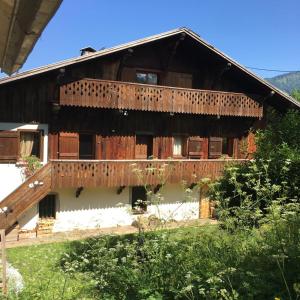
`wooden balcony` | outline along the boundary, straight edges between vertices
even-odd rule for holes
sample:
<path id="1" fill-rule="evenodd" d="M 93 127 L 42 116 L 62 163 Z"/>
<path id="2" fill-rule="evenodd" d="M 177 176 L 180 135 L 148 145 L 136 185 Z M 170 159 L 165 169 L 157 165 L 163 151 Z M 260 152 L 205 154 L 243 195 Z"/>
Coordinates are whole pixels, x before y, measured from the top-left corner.
<path id="1" fill-rule="evenodd" d="M 148 184 L 149 185 L 161 184 L 162 182 L 175 183 L 179 183 L 184 180 L 189 184 L 198 182 L 201 178 L 209 177 L 213 179 L 221 175 L 225 165 L 235 162 L 243 163 L 246 160 L 216 160 L 209 160 L 100 160 L 83 161 L 81 160 L 55 160 L 51 161 L 52 169 L 52 189 L 70 187 L 76 188 L 81 187 L 98 187 L 100 186 L 109 187 L 132 186 Z"/>
<path id="2" fill-rule="evenodd" d="M 90 79 L 84 79 L 60 86 L 60 95 L 59 104 L 63 105 L 115 109 L 178 113 L 185 113 L 224 116 L 235 116 L 254 117 L 261 118 L 263 115 L 263 107 L 256 101 L 248 95 L 240 93 L 190 89 L 151 85 L 113 81 Z"/>

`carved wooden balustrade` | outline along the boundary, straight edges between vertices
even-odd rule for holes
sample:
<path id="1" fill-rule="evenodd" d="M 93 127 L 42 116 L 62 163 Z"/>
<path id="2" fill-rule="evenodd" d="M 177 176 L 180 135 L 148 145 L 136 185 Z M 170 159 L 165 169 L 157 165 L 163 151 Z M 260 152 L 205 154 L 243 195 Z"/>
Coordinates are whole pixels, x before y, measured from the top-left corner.
<path id="1" fill-rule="evenodd" d="M 160 184 L 163 182 L 174 183 L 180 183 L 183 179 L 188 183 L 198 182 L 201 178 L 208 177 L 213 179 L 220 176 L 226 164 L 237 162 L 245 162 L 245 160 L 214 160 L 209 160 L 116 160 L 86 161 L 72 160 L 55 160 L 51 161 L 52 167 L 52 189 L 68 187 L 78 188 L 79 187 L 93 187 L 102 186 L 106 187 L 131 186 L 149 184 L 149 185 Z"/>
<path id="2" fill-rule="evenodd" d="M 65 84 L 60 87 L 60 97 L 59 101 L 60 105 L 64 105 L 90 107 L 118 109 L 181 113 L 204 114 L 208 115 L 229 116 L 237 116 L 256 117 L 261 118 L 263 115 L 263 107 L 256 101 L 247 95 L 240 93 L 190 89 L 151 85 L 113 81 L 90 79 L 83 79 L 77 81 Z"/>

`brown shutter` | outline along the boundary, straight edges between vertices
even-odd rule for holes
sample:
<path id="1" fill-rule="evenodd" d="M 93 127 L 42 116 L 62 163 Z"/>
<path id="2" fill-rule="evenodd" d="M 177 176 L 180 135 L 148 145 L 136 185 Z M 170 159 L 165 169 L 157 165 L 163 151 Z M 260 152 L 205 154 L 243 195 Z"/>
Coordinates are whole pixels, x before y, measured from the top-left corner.
<path id="1" fill-rule="evenodd" d="M 59 135 L 59 159 L 79 159 L 79 134 L 77 133 L 65 133 L 61 132 Z"/>
<path id="2" fill-rule="evenodd" d="M 203 147 L 202 142 L 203 144 L 203 139 L 202 139 L 198 137 L 190 137 L 188 141 L 188 156 L 191 158 L 202 158 L 203 156 Z"/>
<path id="3" fill-rule="evenodd" d="M 222 153 L 222 138 L 216 137 L 211 137 L 209 140 L 209 158 L 217 158 L 221 157 Z"/>
<path id="4" fill-rule="evenodd" d="M 153 154 L 152 147 L 152 136 L 142 135 L 137 135 L 136 137 L 135 156 L 136 159 L 147 159 L 148 157 L 149 156 Z"/>
<path id="5" fill-rule="evenodd" d="M 19 133 L 15 131 L 0 131 L 0 162 L 16 162 L 18 158 L 19 152 Z"/>

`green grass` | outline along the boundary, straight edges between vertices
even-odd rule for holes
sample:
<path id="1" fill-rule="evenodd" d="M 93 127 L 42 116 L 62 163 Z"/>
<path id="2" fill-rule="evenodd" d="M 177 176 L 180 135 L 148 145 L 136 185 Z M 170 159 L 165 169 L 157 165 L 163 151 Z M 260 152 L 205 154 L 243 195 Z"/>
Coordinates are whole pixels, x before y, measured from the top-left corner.
<path id="1" fill-rule="evenodd" d="M 47 244 L 30 246 L 8 249 L 8 260 L 13 266 L 19 270 L 23 277 L 25 284 L 25 288 L 22 293 L 18 296 L 18 299 L 94 299 L 87 278 L 83 278 L 83 275 L 79 274 L 71 278 L 62 271 L 59 265 L 59 262 L 62 254 L 66 252 L 69 246 L 69 243 L 53 243 Z"/>
<path id="2" fill-rule="evenodd" d="M 8 249 L 8 259 L 9 263 L 19 270 L 23 278 L 25 284 L 25 288 L 22 293 L 18 296 L 18 299 L 95 299 L 90 279 L 85 277 L 80 272 L 71 277 L 64 273 L 60 267 L 60 260 L 63 254 L 69 251 L 72 242 L 64 242 L 62 243 L 53 243 L 20 247 Z M 179 239 L 187 235 L 193 235 L 203 231 L 215 225 L 182 227 L 168 230 L 171 235 L 175 239 Z M 124 236 L 124 238 L 134 235 L 130 234 Z M 159 230 L 160 234 L 166 230 Z M 15 297 L 9 296 L 13 299 Z"/>

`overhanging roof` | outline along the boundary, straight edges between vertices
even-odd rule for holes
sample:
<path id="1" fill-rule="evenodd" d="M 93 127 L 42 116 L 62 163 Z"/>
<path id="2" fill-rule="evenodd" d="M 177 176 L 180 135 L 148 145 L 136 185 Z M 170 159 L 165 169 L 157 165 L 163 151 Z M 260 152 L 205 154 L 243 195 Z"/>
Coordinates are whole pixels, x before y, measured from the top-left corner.
<path id="1" fill-rule="evenodd" d="M 56 12 L 62 1 L 63 0 L 0 0 L 0 66 L 1 70 L 8 74 L 12 74 L 21 68 L 30 53 L 45 27 Z"/>
<path id="2" fill-rule="evenodd" d="M 14 81 L 43 73 L 71 65 L 90 60 L 114 53 L 120 51 L 163 39 L 179 34 L 184 33 L 191 37 L 199 43 L 227 61 L 249 76 L 254 79 L 259 83 L 270 89 L 270 91 L 273 91 L 294 107 L 300 108 L 300 103 L 292 97 L 276 87 L 267 81 L 261 78 L 234 60 L 207 42 L 198 35 L 191 30 L 187 28 L 183 27 L 156 35 L 144 38 L 120 45 L 113 47 L 105 49 L 86 55 L 77 57 L 52 64 L 47 65 L 18 74 L 6 78 L 0 79 L 0 85 Z"/>

